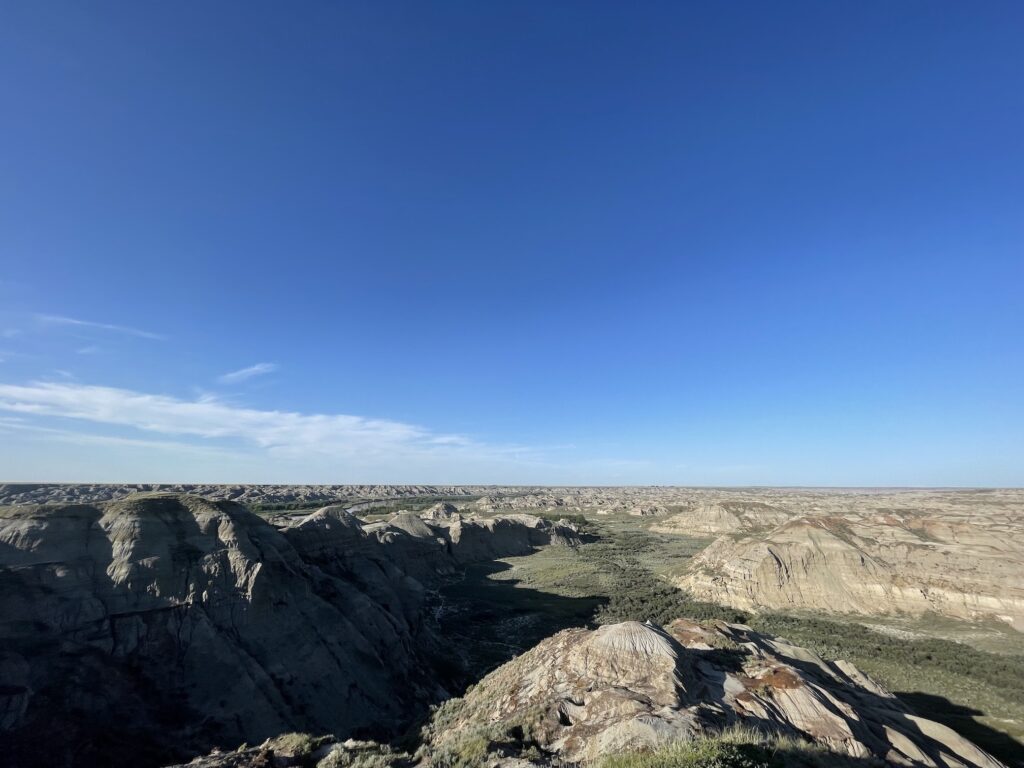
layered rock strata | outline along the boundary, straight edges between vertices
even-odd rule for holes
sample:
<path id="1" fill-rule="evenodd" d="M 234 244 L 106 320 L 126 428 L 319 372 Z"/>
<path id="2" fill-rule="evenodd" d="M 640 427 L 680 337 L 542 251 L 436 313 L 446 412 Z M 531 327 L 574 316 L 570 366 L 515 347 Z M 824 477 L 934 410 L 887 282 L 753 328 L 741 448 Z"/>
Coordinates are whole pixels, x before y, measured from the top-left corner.
<path id="1" fill-rule="evenodd" d="M 235 746 L 294 730 L 354 735 L 385 732 L 406 723 L 414 711 L 443 697 L 435 667 L 445 653 L 425 619 L 424 588 L 475 558 L 524 553 L 552 538 L 553 525 L 537 520 L 460 521 L 433 527 L 408 514 L 370 532 L 341 507 L 326 508 L 281 531 L 234 502 L 176 494 L 153 494 L 98 505 L 22 506 L 0 509 L 0 732 L 11 766 L 108 765 L 114 755 L 146 765 L 220 746 Z"/>
<path id="2" fill-rule="evenodd" d="M 484 678 L 463 700 L 448 705 L 443 726 L 434 728 L 431 748 L 441 754 L 468 738 L 488 733 L 497 742 L 520 733 L 545 756 L 542 765 L 590 764 L 604 755 L 655 749 L 675 741 L 695 739 L 739 724 L 769 734 L 792 736 L 849 756 L 880 759 L 894 765 L 952 768 L 999 768 L 999 762 L 950 729 L 910 713 L 901 702 L 847 662 L 826 662 L 807 650 L 742 626 L 722 623 L 704 626 L 680 619 L 666 628 L 631 621 L 594 630 L 572 629 L 558 633 Z"/>
<path id="3" fill-rule="evenodd" d="M 916 509 L 799 517 L 766 532 L 721 537 L 700 554 L 676 584 L 700 599 L 720 602 L 744 609 L 810 610 L 868 615 L 933 613 L 963 620 L 1000 620 L 1024 632 L 1024 519 L 1010 510 L 1000 515 L 976 516 L 939 510 Z"/>

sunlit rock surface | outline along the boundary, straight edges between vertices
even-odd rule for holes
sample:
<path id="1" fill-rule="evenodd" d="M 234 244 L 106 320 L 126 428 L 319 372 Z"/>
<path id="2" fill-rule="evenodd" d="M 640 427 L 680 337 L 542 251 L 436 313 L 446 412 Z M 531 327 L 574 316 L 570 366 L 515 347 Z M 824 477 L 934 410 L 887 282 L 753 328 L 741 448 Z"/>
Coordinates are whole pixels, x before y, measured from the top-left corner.
<path id="1" fill-rule="evenodd" d="M 485 728 L 511 724 L 534 737 L 542 749 L 567 764 L 597 760 L 602 755 L 657 748 L 673 741 L 690 739 L 738 724 L 768 733 L 792 735 L 849 756 L 881 759 L 895 765 L 996 768 L 1002 764 L 948 728 L 910 714 L 898 700 L 848 662 L 827 663 L 809 651 L 738 625 L 719 623 L 704 626 L 681 619 L 665 628 L 630 621 L 593 630 L 571 629 L 559 633 L 490 674 L 450 709 L 444 726 L 434 732 L 434 748 L 439 750 Z"/>

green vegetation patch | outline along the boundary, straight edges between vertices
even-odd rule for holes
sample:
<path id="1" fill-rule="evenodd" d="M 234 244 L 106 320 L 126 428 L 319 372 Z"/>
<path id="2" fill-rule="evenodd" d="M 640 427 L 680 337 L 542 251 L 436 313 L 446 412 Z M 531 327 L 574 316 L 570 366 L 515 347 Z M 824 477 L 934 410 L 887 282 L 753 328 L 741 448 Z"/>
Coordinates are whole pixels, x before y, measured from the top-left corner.
<path id="1" fill-rule="evenodd" d="M 485 577 L 494 590 L 493 616 L 504 616 L 510 605 L 523 611 L 524 625 L 530 629 L 528 642 L 520 644 L 508 630 L 501 639 L 523 649 L 564 626 L 651 620 L 662 625 L 680 617 L 741 623 L 809 648 L 827 660 L 847 659 L 901 697 L 916 713 L 949 726 L 1011 766 L 1024 766 L 1024 654 L 998 654 L 941 638 L 906 638 L 875 632 L 854 621 L 770 613 L 757 615 L 711 603 L 695 601 L 664 578 L 678 571 L 705 546 L 707 540 L 653 534 L 638 520 L 590 520 L 601 538 L 574 548 L 548 547 L 530 556 L 504 559 L 502 567 Z M 501 662 L 501 646 L 490 646 L 498 652 L 488 660 L 487 669 Z M 554 610 L 549 624 L 538 611 Z M 535 621 L 524 621 L 537 610 Z M 502 622 L 504 630 L 514 626 Z M 522 591 L 523 601 L 514 597 Z"/>
<path id="2" fill-rule="evenodd" d="M 795 739 L 785 738 L 770 738 L 748 729 L 732 729 L 721 734 L 686 742 L 678 742 L 653 752 L 618 755 L 606 758 L 599 764 L 599 768 L 866 768 L 883 765 L 880 761 L 848 757 Z"/>

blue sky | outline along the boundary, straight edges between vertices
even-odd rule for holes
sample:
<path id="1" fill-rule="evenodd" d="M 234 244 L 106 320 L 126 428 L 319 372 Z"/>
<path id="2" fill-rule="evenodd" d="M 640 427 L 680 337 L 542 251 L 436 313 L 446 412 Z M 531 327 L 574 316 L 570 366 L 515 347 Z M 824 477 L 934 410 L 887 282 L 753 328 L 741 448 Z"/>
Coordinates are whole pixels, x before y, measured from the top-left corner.
<path id="1" fill-rule="evenodd" d="M 0 14 L 0 481 L 409 482 L 904 485 L 1024 485 L 1024 6 L 1013 2 L 539 3 L 106 3 L 14 2 Z"/>

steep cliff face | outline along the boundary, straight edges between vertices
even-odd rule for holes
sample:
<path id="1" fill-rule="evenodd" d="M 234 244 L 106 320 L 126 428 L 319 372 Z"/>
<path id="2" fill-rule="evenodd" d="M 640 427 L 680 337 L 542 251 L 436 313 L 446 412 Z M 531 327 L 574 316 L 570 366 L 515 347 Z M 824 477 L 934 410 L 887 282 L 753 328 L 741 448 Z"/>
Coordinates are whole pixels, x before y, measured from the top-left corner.
<path id="1" fill-rule="evenodd" d="M 809 651 L 739 625 L 720 623 L 703 625 L 681 619 L 664 628 L 633 622 L 605 626 L 593 631 L 573 629 L 560 632 L 487 676 L 462 699 L 444 705 L 427 734 L 434 755 L 465 751 L 464 744 L 486 739 L 507 753 L 509 744 L 530 742 L 551 758 L 549 765 L 575 765 L 624 751 L 655 749 L 671 742 L 689 740 L 736 725 L 811 741 L 840 754 L 885 760 L 888 764 L 956 768 L 998 768 L 1002 764 L 945 726 L 911 715 L 899 701 L 848 662 L 827 663 Z"/>
<path id="2" fill-rule="evenodd" d="M 0 594 L 1 632 L 12 657 L 27 666 L 6 734 L 16 745 L 17 764 L 78 764 L 101 760 L 110 743 L 131 739 L 143 754 L 193 750 L 216 744 L 236 744 L 315 723 L 315 729 L 346 730 L 398 722 L 411 701 L 431 694 L 429 683 L 418 667 L 417 644 L 432 642 L 415 631 L 415 600 L 379 575 L 360 582 L 331 575 L 304 562 L 285 536 L 235 503 L 171 495 L 137 498 L 101 507 L 13 508 L 0 521 L 3 590 Z M 382 596 L 393 595 L 403 610 L 391 610 Z"/>
<path id="3" fill-rule="evenodd" d="M 330 506 L 319 510 L 281 532 L 306 563 L 315 566 L 327 574 L 355 586 L 384 608 L 406 633 L 413 633 L 422 621 L 424 591 L 438 576 L 451 572 L 451 564 L 440 556 L 435 568 L 422 569 L 426 554 L 414 543 L 405 551 L 401 542 L 392 547 L 389 537 L 368 534 L 358 519 L 340 506 Z M 435 543 L 431 550 L 441 549 Z M 421 579 L 413 577 L 418 573 Z"/>
<path id="4" fill-rule="evenodd" d="M 461 564 L 466 564 L 499 558 L 525 554 L 537 547 L 550 544 L 573 545 L 579 543 L 578 532 L 574 526 L 564 523 L 552 523 L 532 515 L 516 514 L 473 520 L 454 520 L 445 529 L 453 557 Z"/>
<path id="5" fill-rule="evenodd" d="M 326 507 L 281 530 L 233 502 L 179 494 L 149 494 L 98 505 L 24 506 L 0 509 L 0 736 L 17 766 L 110 764 L 110 756 L 152 765 L 220 746 L 235 746 L 294 730 L 340 734 L 381 733 L 407 723 L 413 712 L 444 696 L 435 666 L 446 654 L 424 618 L 424 590 L 468 561 L 524 552 L 550 540 L 552 525 L 536 518 L 426 523 L 409 513 L 368 529 L 341 507 Z"/>
<path id="6" fill-rule="evenodd" d="M 1008 513 L 1004 519 L 979 519 L 925 510 L 797 518 L 765 533 L 716 539 L 694 562 L 677 584 L 700 598 L 729 604 L 742 608 L 803 609 L 871 615 L 890 613 L 920 614 L 930 612 L 961 619 L 997 618 L 1024 632 L 1024 531 L 1021 520 Z"/>

